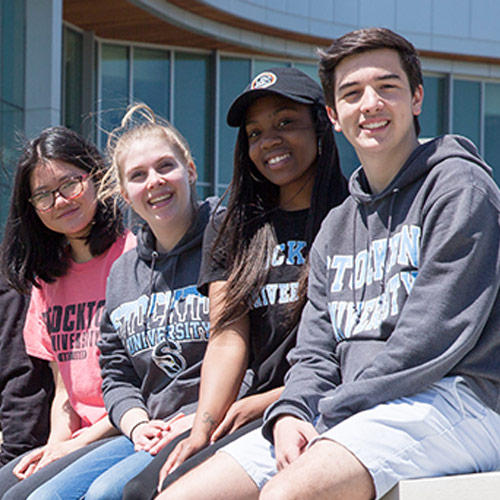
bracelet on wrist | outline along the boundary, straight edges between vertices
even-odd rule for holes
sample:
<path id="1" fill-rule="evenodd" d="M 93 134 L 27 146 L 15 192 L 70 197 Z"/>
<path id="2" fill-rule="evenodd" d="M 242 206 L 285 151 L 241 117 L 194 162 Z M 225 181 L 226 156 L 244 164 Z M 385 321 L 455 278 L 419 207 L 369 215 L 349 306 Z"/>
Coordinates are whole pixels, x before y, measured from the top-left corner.
<path id="1" fill-rule="evenodd" d="M 144 424 L 148 424 L 149 422 L 149 420 L 143 420 L 138 422 L 132 427 L 132 428 L 129 433 L 129 438 L 132 442 L 133 440 L 133 432 L 140 426 Z"/>

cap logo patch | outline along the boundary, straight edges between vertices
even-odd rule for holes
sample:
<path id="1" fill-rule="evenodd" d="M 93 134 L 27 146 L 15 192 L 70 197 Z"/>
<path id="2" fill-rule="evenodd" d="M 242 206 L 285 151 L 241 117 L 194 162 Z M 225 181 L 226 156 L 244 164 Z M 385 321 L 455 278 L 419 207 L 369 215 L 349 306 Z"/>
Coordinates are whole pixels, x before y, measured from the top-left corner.
<path id="1" fill-rule="evenodd" d="M 251 84 L 251 89 L 264 89 L 274 84 L 278 80 L 275 74 L 271 72 L 264 72 L 255 77 Z"/>

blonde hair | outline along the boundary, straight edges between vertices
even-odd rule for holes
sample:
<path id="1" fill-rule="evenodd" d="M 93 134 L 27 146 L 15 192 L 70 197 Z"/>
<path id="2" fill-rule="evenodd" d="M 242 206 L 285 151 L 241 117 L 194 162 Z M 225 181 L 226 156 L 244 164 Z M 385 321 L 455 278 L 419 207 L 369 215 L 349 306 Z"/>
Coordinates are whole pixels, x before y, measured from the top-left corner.
<path id="1" fill-rule="evenodd" d="M 163 138 L 173 147 L 183 160 L 185 166 L 194 162 L 188 143 L 182 134 L 168 121 L 156 115 L 150 107 L 143 103 L 134 103 L 128 107 L 119 127 L 117 127 L 109 133 L 107 144 L 107 150 L 108 168 L 98 193 L 99 199 L 114 198 L 116 203 L 120 200 L 123 183 L 123 170 L 122 160 L 134 142 L 152 136 Z M 194 208 L 196 207 L 197 195 L 194 182 L 191 186 L 191 200 Z"/>

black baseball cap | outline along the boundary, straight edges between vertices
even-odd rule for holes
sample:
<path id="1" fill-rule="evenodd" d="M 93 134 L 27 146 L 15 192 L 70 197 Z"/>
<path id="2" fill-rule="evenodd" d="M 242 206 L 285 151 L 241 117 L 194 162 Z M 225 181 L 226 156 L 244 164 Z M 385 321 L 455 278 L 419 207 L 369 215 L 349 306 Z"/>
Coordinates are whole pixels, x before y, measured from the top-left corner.
<path id="1" fill-rule="evenodd" d="M 257 99 L 266 95 L 279 95 L 300 103 L 312 105 L 313 104 L 325 105 L 323 92 L 319 84 L 306 74 L 298 69 L 293 67 L 276 67 L 262 72 L 256 76 L 239 96 L 234 100 L 229 109 L 226 120 L 228 125 L 234 127 L 239 127 L 243 122 L 248 107 Z"/>

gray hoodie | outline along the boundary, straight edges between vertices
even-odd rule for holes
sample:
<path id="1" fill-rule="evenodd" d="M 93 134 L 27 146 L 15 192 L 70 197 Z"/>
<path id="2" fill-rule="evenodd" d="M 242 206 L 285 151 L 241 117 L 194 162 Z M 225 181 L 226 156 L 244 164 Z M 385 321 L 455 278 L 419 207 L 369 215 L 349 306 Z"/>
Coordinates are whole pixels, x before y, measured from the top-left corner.
<path id="1" fill-rule="evenodd" d="M 195 222 L 174 249 L 166 254 L 158 254 L 155 249 L 155 239 L 147 225 L 138 234 L 137 247 L 124 254 L 113 264 L 108 280 L 106 296 L 106 311 L 101 325 L 100 358 L 103 380 L 103 398 L 111 420 L 116 427 L 125 412 L 134 407 L 145 408 L 150 418 L 166 419 L 180 411 L 190 413 L 195 410 L 198 394 L 201 364 L 209 335 L 209 301 L 196 288 L 201 260 L 203 232 L 219 200 L 211 198 L 200 205 Z"/>
<path id="2" fill-rule="evenodd" d="M 350 179 L 350 197 L 326 218 L 312 248 L 308 298 L 299 329 L 297 345 L 289 357 L 291 365 L 282 397 L 266 411 L 264 435 L 272 440 L 272 423 L 277 416 L 289 413 L 309 422 L 319 415 L 317 428 L 320 433 L 356 413 L 387 401 L 419 392 L 448 375 L 461 375 L 486 405 L 500 413 L 500 218 L 500 192 L 492 178 L 490 169 L 479 156 L 473 144 L 462 136 L 443 136 L 417 147 L 399 172 L 383 192 L 371 195 L 363 170 L 359 168 Z"/>

